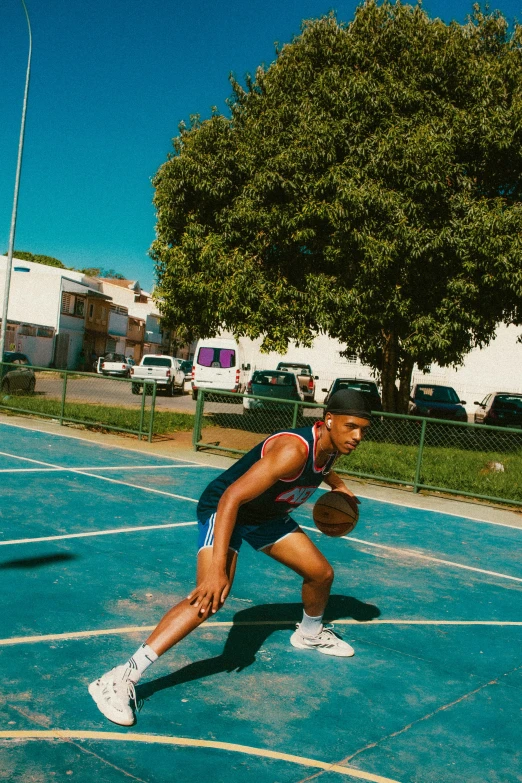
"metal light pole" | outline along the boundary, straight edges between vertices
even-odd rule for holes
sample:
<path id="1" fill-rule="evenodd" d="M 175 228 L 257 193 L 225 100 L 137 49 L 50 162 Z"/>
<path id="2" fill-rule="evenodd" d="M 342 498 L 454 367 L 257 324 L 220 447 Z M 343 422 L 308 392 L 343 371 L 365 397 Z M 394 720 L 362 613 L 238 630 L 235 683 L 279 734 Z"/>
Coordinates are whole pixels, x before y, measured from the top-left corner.
<path id="1" fill-rule="evenodd" d="M 19 187 L 23 150 L 27 102 L 29 86 L 32 48 L 32 37 L 30 21 L 27 9 L 24 0 L 21 1 L 27 21 L 29 36 L 29 48 L 21 125 L 16 173 L 13 205 L 9 241 L 5 284 L 4 299 L 0 332 L 0 362 L 3 358 L 3 352 L 5 348 L 5 342 L 7 330 L 7 318 L 11 275 L 16 223 Z"/>

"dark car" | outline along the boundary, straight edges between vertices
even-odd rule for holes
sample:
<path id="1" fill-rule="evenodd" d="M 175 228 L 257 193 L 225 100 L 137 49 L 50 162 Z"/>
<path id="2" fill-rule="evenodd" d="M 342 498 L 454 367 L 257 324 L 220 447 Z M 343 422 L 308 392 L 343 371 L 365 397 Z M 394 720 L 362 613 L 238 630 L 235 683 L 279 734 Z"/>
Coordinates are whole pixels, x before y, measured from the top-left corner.
<path id="1" fill-rule="evenodd" d="M 372 380 L 348 378 L 336 378 L 328 389 L 321 390 L 327 392 L 324 402 L 325 406 L 333 394 L 338 391 L 344 389 L 352 389 L 364 393 L 368 397 L 370 404 L 371 411 L 382 411 L 382 401 L 376 383 Z"/>
<path id="2" fill-rule="evenodd" d="M 269 397 L 275 399 L 303 401 L 303 394 L 296 377 L 292 372 L 265 370 L 258 370 L 253 373 L 252 378 L 248 381 L 246 390 L 248 395 L 258 395 L 264 397 Z M 276 402 L 272 403 L 271 400 L 262 400 L 243 397 L 243 404 L 244 412 L 247 413 L 255 410 L 266 409 L 281 408 Z"/>
<path id="3" fill-rule="evenodd" d="M 186 382 L 192 380 L 192 374 L 193 360 L 181 360 L 180 365 L 181 363 L 181 368 L 184 373 L 185 379 Z"/>
<path id="4" fill-rule="evenodd" d="M 474 415 L 474 422 L 488 425 L 512 427 L 522 427 L 522 394 L 518 393 L 502 392 L 496 392 L 487 395 L 481 402 L 474 402 L 478 407 Z"/>
<path id="5" fill-rule="evenodd" d="M 3 394 L 18 391 L 33 393 L 35 388 L 35 374 L 32 368 L 31 363 L 27 356 L 18 352 L 6 351 L 3 355 L 3 362 L 9 364 L 3 364 L 0 370 L 0 388 Z"/>
<path id="6" fill-rule="evenodd" d="M 434 384 L 423 383 L 421 384 L 416 384 L 413 390 L 409 405 L 409 414 L 418 416 L 452 420 L 456 421 L 467 422 L 467 414 L 464 407 L 465 401 L 459 399 L 458 394 L 452 387 Z"/>

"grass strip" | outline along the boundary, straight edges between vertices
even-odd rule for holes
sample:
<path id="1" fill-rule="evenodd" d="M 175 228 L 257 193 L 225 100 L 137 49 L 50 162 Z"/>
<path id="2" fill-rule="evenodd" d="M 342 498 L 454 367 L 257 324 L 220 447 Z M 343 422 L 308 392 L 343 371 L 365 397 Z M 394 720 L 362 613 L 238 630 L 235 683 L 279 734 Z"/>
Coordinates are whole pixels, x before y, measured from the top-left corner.
<path id="1" fill-rule="evenodd" d="M 65 419 L 92 422 L 93 427 L 101 427 L 105 425 L 126 430 L 139 430 L 140 409 L 98 404 L 66 402 L 64 411 Z M 60 418 L 61 402 L 57 399 L 48 399 L 44 397 L 28 395 L 11 395 L 0 398 L 0 407 L 15 411 L 19 409 L 31 412 L 36 415 L 40 414 Z M 156 410 L 154 418 L 154 434 L 161 435 L 172 432 L 189 431 L 193 430 L 195 417 L 191 414 L 172 411 L 160 411 Z M 150 408 L 146 406 L 143 424 L 144 433 L 148 431 L 150 419 Z"/>
<path id="2" fill-rule="evenodd" d="M 426 446 L 423 453 L 420 482 L 424 484 L 457 491 L 471 492 L 477 495 L 484 495 L 500 497 L 510 500 L 522 501 L 522 483 L 519 478 L 522 473 L 522 451 L 511 452 L 487 450 L 458 449 L 447 447 Z M 356 452 L 348 457 L 341 457 L 336 466 L 337 470 L 349 474 L 360 472 L 370 474 L 383 480 L 392 479 L 413 482 L 418 451 L 418 447 L 383 443 L 365 442 Z"/>

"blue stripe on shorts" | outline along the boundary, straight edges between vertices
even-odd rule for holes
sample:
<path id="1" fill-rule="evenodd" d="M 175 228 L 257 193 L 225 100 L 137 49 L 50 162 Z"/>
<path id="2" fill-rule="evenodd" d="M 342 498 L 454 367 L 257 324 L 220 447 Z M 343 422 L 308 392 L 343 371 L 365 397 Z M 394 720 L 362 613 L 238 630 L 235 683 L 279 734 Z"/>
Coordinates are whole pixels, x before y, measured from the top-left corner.
<path id="1" fill-rule="evenodd" d="M 236 525 L 232 532 L 229 548 L 238 553 L 244 539 L 257 551 L 265 549 L 300 528 L 290 516 L 284 516 L 263 523 L 252 525 Z M 216 514 L 214 512 L 206 521 L 198 520 L 198 552 L 204 548 L 212 548 L 214 541 L 214 527 Z"/>

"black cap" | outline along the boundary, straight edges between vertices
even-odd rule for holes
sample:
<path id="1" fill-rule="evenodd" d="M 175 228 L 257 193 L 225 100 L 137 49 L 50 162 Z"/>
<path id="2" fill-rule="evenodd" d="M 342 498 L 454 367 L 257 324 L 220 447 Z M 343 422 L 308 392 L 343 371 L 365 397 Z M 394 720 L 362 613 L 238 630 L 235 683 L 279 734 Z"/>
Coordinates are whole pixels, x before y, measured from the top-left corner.
<path id="1" fill-rule="evenodd" d="M 361 418 L 371 419 L 371 409 L 369 399 L 367 395 L 354 389 L 341 389 L 333 394 L 330 398 L 326 407 L 325 413 L 345 415 L 349 415 Z"/>

